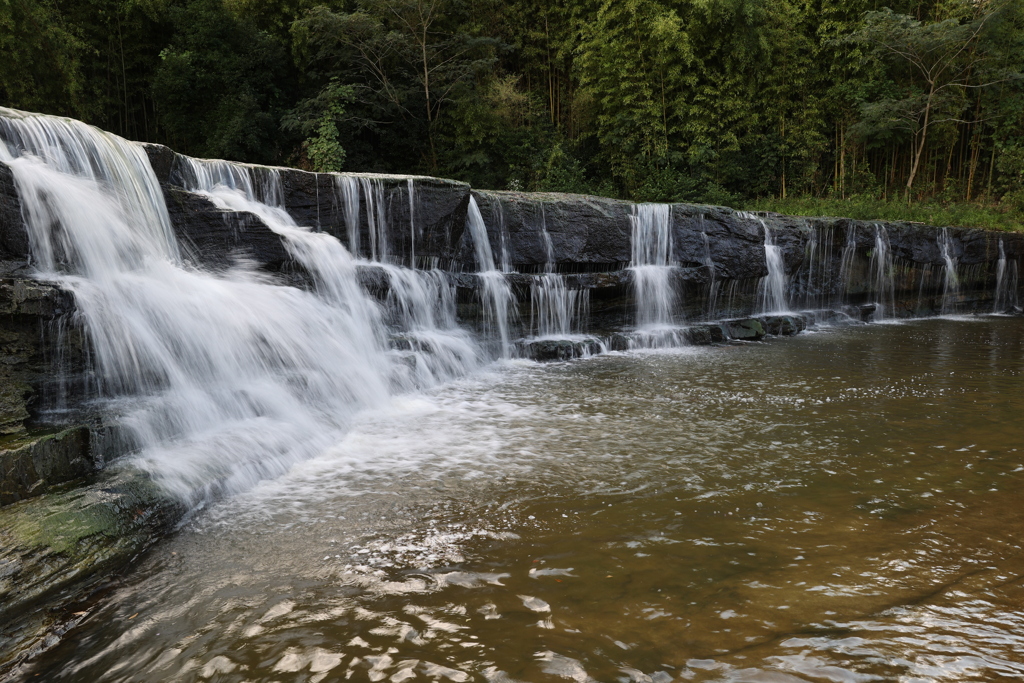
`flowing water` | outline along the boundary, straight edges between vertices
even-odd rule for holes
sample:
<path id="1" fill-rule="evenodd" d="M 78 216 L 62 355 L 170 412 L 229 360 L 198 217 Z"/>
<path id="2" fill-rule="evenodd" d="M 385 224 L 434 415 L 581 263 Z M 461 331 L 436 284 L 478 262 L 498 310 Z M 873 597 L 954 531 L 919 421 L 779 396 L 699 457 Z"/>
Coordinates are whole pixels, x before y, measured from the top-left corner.
<path id="1" fill-rule="evenodd" d="M 944 271 L 941 310 L 942 315 L 954 313 L 959 293 L 959 280 L 957 270 L 957 260 L 953 253 L 952 239 L 948 229 L 944 228 L 940 232 L 937 239 L 944 265 Z"/>
<path id="2" fill-rule="evenodd" d="M 360 201 L 366 211 L 369 262 L 354 256 L 334 237 L 297 225 L 283 209 L 280 178 L 273 169 L 184 160 L 191 188 L 222 207 L 257 213 L 314 281 L 313 293 L 285 286 L 245 264 L 212 274 L 182 261 L 156 179 L 141 148 L 77 122 L 2 110 L 0 157 L 13 171 L 28 227 L 35 269 L 72 292 L 90 343 L 104 412 L 127 429 L 138 449 L 112 466 L 143 469 L 168 491 L 202 509 L 127 575 L 93 598 L 80 625 L 18 677 L 46 681 L 559 681 L 984 681 L 1024 678 L 1024 427 L 1023 423 L 1024 323 L 994 315 L 839 328 L 756 344 L 611 354 L 548 366 L 517 360 L 486 366 L 479 343 L 455 324 L 454 292 L 445 273 L 415 271 L 389 261 L 387 201 L 379 178 L 343 179 L 339 186 L 353 250 L 358 252 Z M 638 326 L 672 327 L 672 244 L 667 205 L 640 205 L 632 216 Z M 474 244 L 485 311 L 504 355 L 509 352 L 511 290 L 495 263 L 479 207 L 470 200 L 468 230 Z M 389 279 L 388 300 L 379 304 L 359 286 L 359 268 L 376 268 Z M 946 277 L 943 310 L 957 298 L 956 259 L 947 235 L 940 235 Z M 769 275 L 765 308 L 785 306 L 778 298 Z M 1015 275 L 1003 256 L 996 290 Z M 780 251 L 765 231 L 769 272 Z M 877 270 L 887 270 L 876 233 Z"/>
<path id="3" fill-rule="evenodd" d="M 675 325 L 675 310 L 678 297 L 673 280 L 675 269 L 671 228 L 671 206 L 667 204 L 639 204 L 634 207 L 630 217 L 632 232 L 632 261 L 630 266 L 636 311 L 637 340 L 645 346 L 677 345 L 678 329 Z"/>
<path id="4" fill-rule="evenodd" d="M 883 320 L 893 317 L 895 297 L 893 273 L 894 265 L 887 231 L 884 226 L 875 225 L 875 246 L 872 251 L 869 266 L 873 300 L 876 308 L 872 316 L 874 320 Z"/>
<path id="5" fill-rule="evenodd" d="M 25 675 L 26 680 L 85 681 L 560 681 L 992 681 L 1024 677 L 1024 429 L 1019 384 L 1024 366 L 1024 327 L 1019 319 L 992 317 L 844 328 L 756 345 L 606 356 L 553 366 L 519 362 L 363 413 L 354 429 L 325 452 L 246 493 L 213 506 L 149 556 L 138 571 L 100 601 L 83 625 Z"/>
<path id="6" fill-rule="evenodd" d="M 470 196 L 466 227 L 473 243 L 478 269 L 477 276 L 480 282 L 480 292 L 485 318 L 485 326 L 492 337 L 499 339 L 501 357 L 509 358 L 511 354 L 510 327 L 513 301 L 513 293 L 503 273 L 496 269 L 486 225 L 475 198 Z"/>
<path id="7" fill-rule="evenodd" d="M 765 235 L 764 246 L 765 256 L 768 273 L 763 279 L 759 286 L 760 290 L 761 311 L 771 313 L 787 312 L 789 309 L 786 296 L 787 288 L 787 280 L 782 251 L 775 243 L 774 235 L 763 219 L 757 218 L 761 225 Z"/>

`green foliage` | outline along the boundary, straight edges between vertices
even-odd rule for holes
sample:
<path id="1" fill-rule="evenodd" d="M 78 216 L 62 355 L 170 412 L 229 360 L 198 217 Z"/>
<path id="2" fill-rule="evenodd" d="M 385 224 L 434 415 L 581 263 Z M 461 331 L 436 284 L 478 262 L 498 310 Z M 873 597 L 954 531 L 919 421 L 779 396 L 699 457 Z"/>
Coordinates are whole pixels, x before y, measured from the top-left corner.
<path id="1" fill-rule="evenodd" d="M 814 199 L 827 207 L 894 212 L 897 199 L 929 207 L 996 224 L 1024 205 L 1024 5 L 1014 0 L 546 0 L 0 0 L 0 104 L 75 116 L 132 138 L 163 142 L 187 153 L 257 162 L 290 163 L 314 169 L 430 173 L 464 179 L 479 187 L 593 193 L 649 201 L 688 201 L 736 205 Z"/>
<path id="2" fill-rule="evenodd" d="M 743 201 L 732 204 L 735 208 L 753 211 L 772 211 L 789 215 L 846 217 L 861 220 L 876 220 L 918 222 L 933 226 L 969 227 L 1011 231 L 1024 231 L 1024 206 L 1000 205 L 960 202 L 947 203 L 933 202 L 922 202 L 909 205 L 900 199 L 884 200 L 858 195 L 848 199 L 794 198 L 784 200 L 776 198 L 763 198 L 751 201 Z"/>
<path id="3" fill-rule="evenodd" d="M 182 150 L 197 155 L 251 161 L 272 162 L 280 157 L 280 120 L 285 104 L 284 83 L 289 72 L 286 52 L 276 41 L 249 22 L 230 13 L 221 0 L 193 0 L 184 7 L 172 7 L 170 16 L 175 32 L 171 44 L 160 52 L 161 63 L 153 78 L 153 95 L 169 138 Z"/>

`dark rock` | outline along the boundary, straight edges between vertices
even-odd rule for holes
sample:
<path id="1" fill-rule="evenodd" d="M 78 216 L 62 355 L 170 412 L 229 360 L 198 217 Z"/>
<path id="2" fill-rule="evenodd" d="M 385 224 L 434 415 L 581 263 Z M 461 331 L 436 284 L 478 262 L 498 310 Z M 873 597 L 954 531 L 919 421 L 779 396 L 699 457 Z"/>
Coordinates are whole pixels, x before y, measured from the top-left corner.
<path id="1" fill-rule="evenodd" d="M 612 334 L 608 340 L 608 347 L 610 351 L 628 351 L 631 347 L 630 339 L 627 335 L 621 334 Z"/>
<path id="2" fill-rule="evenodd" d="M 710 326 L 694 326 L 686 329 L 686 339 L 689 344 L 696 345 L 708 345 L 712 344 L 714 340 Z"/>
<path id="3" fill-rule="evenodd" d="M 280 270 L 290 259 L 281 236 L 274 232 L 258 217 L 250 213 L 220 210 L 208 199 L 200 195 L 165 185 L 164 193 L 171 222 L 184 256 L 195 264 L 216 268 L 225 268 L 234 264 L 238 258 L 250 259 L 267 270 Z"/>
<path id="4" fill-rule="evenodd" d="M 176 153 L 166 146 L 152 143 L 138 143 L 144 150 L 150 162 L 152 168 L 157 179 L 161 184 L 168 183 L 175 163 Z"/>
<path id="5" fill-rule="evenodd" d="M 103 476 L 99 481 L 88 486 L 28 499 L 0 509 L 0 677 L 23 659 L 57 641 L 49 636 L 66 615 L 53 605 L 68 605 L 84 597 L 113 574 L 124 569 L 186 513 L 178 502 L 166 497 L 148 478 L 130 469 Z"/>
<path id="6" fill-rule="evenodd" d="M 712 343 L 721 343 L 727 341 L 728 337 L 727 332 L 723 325 L 709 325 L 708 330 L 711 337 Z"/>
<path id="7" fill-rule="evenodd" d="M 764 328 L 759 320 L 751 318 L 742 320 L 726 321 L 724 324 L 730 339 L 752 341 L 763 339 L 765 335 Z"/>
<path id="8" fill-rule="evenodd" d="M 54 381 L 61 372 L 82 372 L 84 368 L 84 353 L 80 332 L 72 325 L 59 324 L 69 320 L 74 307 L 73 297 L 67 292 L 47 283 L 19 278 L 0 279 L 0 435 L 22 433 L 25 424 L 40 407 L 40 399 L 45 385 Z M 62 358 L 68 367 L 58 367 L 51 358 Z"/>
<path id="9" fill-rule="evenodd" d="M 602 351 L 602 346 L 597 339 L 574 340 L 562 339 L 558 340 L 543 340 L 525 341 L 519 346 L 523 356 L 537 361 L 564 361 L 594 355 Z"/>
<path id="10" fill-rule="evenodd" d="M 806 321 L 802 316 L 794 315 L 780 315 L 778 316 L 768 316 L 761 319 L 765 332 L 772 335 L 779 336 L 794 336 L 806 328 Z"/>
<path id="11" fill-rule="evenodd" d="M 12 169 L 6 164 L 0 162 L 0 260 L 25 261 L 29 258 L 29 243 L 27 230 L 21 215 L 21 203 L 17 193 Z"/>
<path id="12" fill-rule="evenodd" d="M 51 486 L 87 476 L 95 470 L 95 464 L 90 453 L 90 439 L 89 428 L 77 427 L 51 434 L 4 442 L 0 441 L 0 506 L 10 504 L 39 494 Z"/>

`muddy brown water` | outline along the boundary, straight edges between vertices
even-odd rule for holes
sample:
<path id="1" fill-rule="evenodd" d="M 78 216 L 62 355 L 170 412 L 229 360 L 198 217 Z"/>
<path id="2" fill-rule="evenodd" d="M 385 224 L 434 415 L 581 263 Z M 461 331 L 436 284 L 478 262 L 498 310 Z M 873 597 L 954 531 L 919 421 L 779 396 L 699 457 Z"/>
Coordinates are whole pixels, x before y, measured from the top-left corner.
<path id="1" fill-rule="evenodd" d="M 358 428 L 332 450 L 251 491 L 202 510 L 105 598 L 65 640 L 23 673 L 24 680 L 85 681 L 715 681 L 992 681 L 1024 678 L 1024 393 L 1024 320 L 986 316 L 834 329 L 761 344 L 607 356 L 557 365 L 513 363 L 426 395 L 399 398 L 389 410 L 365 415 Z"/>

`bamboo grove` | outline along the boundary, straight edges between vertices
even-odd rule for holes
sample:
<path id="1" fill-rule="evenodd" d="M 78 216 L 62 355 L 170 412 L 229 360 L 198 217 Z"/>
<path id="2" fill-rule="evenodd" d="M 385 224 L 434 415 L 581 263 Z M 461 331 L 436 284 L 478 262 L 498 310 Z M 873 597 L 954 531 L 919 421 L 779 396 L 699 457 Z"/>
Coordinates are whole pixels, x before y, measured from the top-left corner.
<path id="1" fill-rule="evenodd" d="M 81 118 L 130 138 L 164 143 L 189 154 L 318 169 L 426 173 L 463 179 L 483 188 L 586 192 L 651 201 L 703 201 L 736 205 L 757 197 L 875 198 L 879 200 L 977 202 L 1024 209 L 1024 1 L 1014 0 L 493 0 L 0 0 L 0 105 Z"/>

